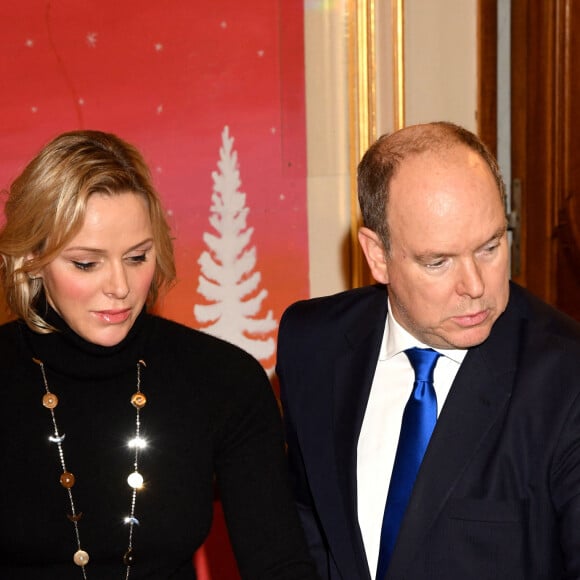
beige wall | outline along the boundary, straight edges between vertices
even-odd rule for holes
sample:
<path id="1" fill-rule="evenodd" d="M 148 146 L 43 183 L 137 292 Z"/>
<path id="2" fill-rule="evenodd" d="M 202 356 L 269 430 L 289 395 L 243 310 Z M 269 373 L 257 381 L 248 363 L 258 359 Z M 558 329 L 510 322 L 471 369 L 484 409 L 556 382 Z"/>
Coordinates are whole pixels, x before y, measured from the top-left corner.
<path id="1" fill-rule="evenodd" d="M 350 222 L 350 186 L 347 73 L 348 63 L 346 30 L 347 0 L 328 2 L 306 0 L 305 5 L 305 24 L 307 119 L 308 203 L 310 263 L 310 296 L 324 295 L 347 289 L 349 282 L 347 253 Z M 472 130 L 476 128 L 477 79 L 476 62 L 476 0 L 404 0 L 405 40 L 405 96 L 406 124 L 438 120 L 450 120 L 461 124 Z M 377 94 L 377 134 L 390 131 L 394 128 L 393 112 L 392 51 L 392 0 L 376 0 Z"/>
<path id="2" fill-rule="evenodd" d="M 346 0 L 338 0 L 332 3 L 305 2 L 306 93 L 308 192 L 308 227 L 310 255 L 310 290 L 312 296 L 332 293 L 348 287 L 348 266 L 345 262 L 344 246 L 349 235 L 350 205 L 349 180 L 348 99 L 347 77 L 348 73 L 347 46 L 345 32 Z"/>
<path id="3" fill-rule="evenodd" d="M 477 83 L 476 28 L 477 0 L 405 0 L 405 91 L 406 125 L 435 120 L 447 120 L 461 124 L 472 131 L 476 130 Z"/>

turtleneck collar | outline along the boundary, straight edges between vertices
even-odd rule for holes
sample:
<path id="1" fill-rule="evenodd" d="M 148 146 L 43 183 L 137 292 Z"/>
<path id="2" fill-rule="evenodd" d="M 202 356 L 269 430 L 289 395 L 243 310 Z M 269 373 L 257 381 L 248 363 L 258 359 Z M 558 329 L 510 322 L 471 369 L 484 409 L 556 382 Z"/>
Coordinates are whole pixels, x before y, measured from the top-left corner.
<path id="1" fill-rule="evenodd" d="M 60 315 L 51 307 L 47 304 L 44 318 L 56 330 L 48 334 L 40 334 L 32 331 L 26 327 L 25 334 L 27 342 L 35 358 L 42 360 L 46 367 L 55 372 L 78 379 L 89 377 L 94 379 L 111 377 L 134 367 L 138 360 L 145 357 L 146 334 L 145 329 L 148 316 L 144 307 L 126 337 L 118 344 L 108 347 L 97 345 L 84 339 L 74 332 Z"/>

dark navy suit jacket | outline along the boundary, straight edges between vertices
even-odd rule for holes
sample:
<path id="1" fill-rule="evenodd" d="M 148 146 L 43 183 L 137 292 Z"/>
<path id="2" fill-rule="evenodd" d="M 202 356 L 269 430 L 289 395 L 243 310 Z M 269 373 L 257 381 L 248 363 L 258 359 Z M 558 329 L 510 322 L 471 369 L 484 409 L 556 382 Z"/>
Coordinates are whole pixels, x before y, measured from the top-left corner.
<path id="1" fill-rule="evenodd" d="M 580 326 L 511 283 L 509 304 L 484 343 L 469 350 L 453 384 L 422 463 L 385 580 L 528 580 L 580 579 Z M 335 295 L 296 303 L 285 312 L 280 326 L 277 370 L 280 380 L 293 485 L 304 528 L 322 578 L 332 580 L 370 580 L 357 514 L 356 455 L 357 443 L 379 351 L 387 312 L 387 294 L 384 286 L 371 286 Z"/>

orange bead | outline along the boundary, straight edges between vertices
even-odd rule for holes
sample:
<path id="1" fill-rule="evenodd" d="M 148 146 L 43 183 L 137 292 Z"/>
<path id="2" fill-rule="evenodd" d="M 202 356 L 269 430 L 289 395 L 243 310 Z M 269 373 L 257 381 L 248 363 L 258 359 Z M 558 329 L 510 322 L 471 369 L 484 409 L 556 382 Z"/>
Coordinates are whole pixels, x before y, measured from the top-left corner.
<path id="1" fill-rule="evenodd" d="M 138 391 L 138 392 L 134 393 L 131 398 L 131 404 L 135 407 L 139 409 L 143 408 L 147 402 L 147 398 L 146 397 L 142 392 Z"/>
<path id="2" fill-rule="evenodd" d="M 75 478 L 73 474 L 65 471 L 61 474 L 60 478 L 60 482 L 63 487 L 67 489 L 69 489 L 73 487 L 75 483 Z"/>
<path id="3" fill-rule="evenodd" d="M 49 409 L 54 409 L 58 404 L 58 398 L 55 394 L 51 393 L 47 393 L 42 397 L 42 402 L 43 406 Z"/>

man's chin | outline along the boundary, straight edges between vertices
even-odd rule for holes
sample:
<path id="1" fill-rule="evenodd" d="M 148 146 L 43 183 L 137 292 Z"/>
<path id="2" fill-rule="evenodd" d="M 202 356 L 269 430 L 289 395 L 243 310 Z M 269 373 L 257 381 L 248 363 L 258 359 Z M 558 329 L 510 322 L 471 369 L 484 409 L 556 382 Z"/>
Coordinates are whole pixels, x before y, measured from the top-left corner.
<path id="1" fill-rule="evenodd" d="M 450 334 L 446 339 L 450 348 L 459 349 L 466 349 L 480 345 L 489 337 L 491 330 L 491 325 L 486 324 L 485 326 L 480 326 L 467 329 L 462 329 Z"/>

